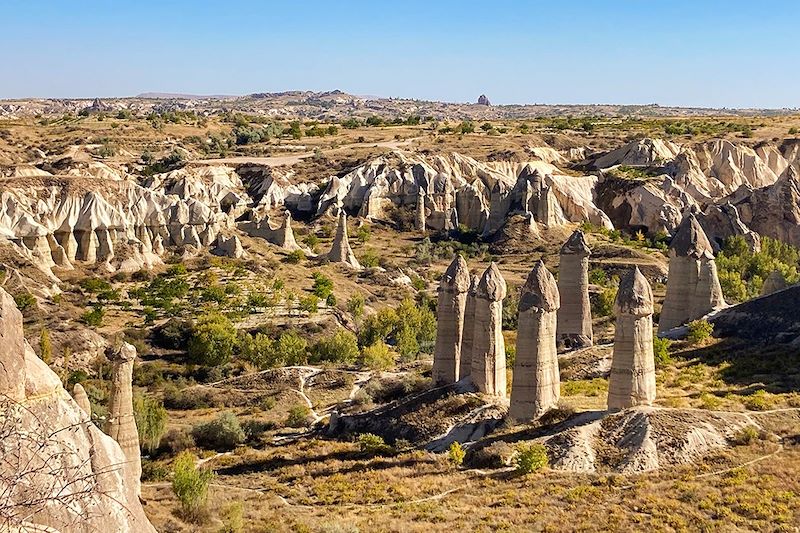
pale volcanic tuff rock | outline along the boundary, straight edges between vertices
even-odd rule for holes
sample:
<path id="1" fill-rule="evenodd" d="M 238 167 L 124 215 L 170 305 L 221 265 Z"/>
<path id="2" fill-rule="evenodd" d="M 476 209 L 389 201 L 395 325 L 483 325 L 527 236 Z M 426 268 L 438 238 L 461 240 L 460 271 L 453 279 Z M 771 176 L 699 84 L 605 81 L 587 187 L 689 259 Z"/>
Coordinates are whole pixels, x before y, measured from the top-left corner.
<path id="1" fill-rule="evenodd" d="M 510 403 L 509 414 L 514 420 L 527 421 L 536 418 L 557 405 L 560 397 L 560 382 L 558 360 L 556 345 L 556 330 L 557 312 L 560 306 L 559 291 L 555 280 L 542 261 L 538 261 L 529 274 L 520 294 L 517 346 Z"/>
<path id="2" fill-rule="evenodd" d="M 762 297 L 784 289 L 788 287 L 787 281 L 780 270 L 773 270 L 764 281 L 760 294 Z"/>
<path id="3" fill-rule="evenodd" d="M 689 321 L 700 318 L 713 310 L 723 308 L 725 304 L 714 260 L 713 249 L 701 226 L 693 214 L 687 213 L 670 245 L 669 258 L 669 269 L 666 294 L 659 321 L 659 333 L 665 332 Z"/>
<path id="4" fill-rule="evenodd" d="M 558 285 L 561 301 L 561 306 L 558 311 L 557 339 L 559 344 L 571 349 L 591 346 L 593 342 L 591 308 L 588 289 L 588 267 L 591 251 L 586 242 L 583 232 L 576 230 L 565 243 L 560 250 L 559 276 Z"/>
<path id="5" fill-rule="evenodd" d="M 472 362 L 474 349 L 474 339 L 475 329 L 474 325 L 477 293 L 478 276 L 469 274 L 470 283 L 467 292 L 464 316 L 462 338 L 460 352 L 459 372 L 458 379 L 460 380 L 471 375 Z"/>
<path id="6" fill-rule="evenodd" d="M 293 251 L 301 249 L 295 239 L 293 230 L 291 225 L 292 221 L 292 217 L 290 212 L 286 211 L 285 215 L 283 220 L 277 228 L 273 228 L 270 217 L 267 215 L 254 214 L 254 220 L 238 222 L 237 227 L 249 235 L 255 237 L 263 238 L 269 242 L 288 251 Z"/>
<path id="7" fill-rule="evenodd" d="M 108 354 L 112 364 L 111 389 L 109 396 L 108 415 L 105 426 L 105 432 L 118 442 L 126 458 L 124 466 L 127 473 L 126 485 L 131 492 L 131 498 L 138 497 L 140 493 L 141 463 L 140 447 L 138 433 L 134 416 L 133 405 L 132 376 L 136 354 L 136 349 L 130 344 L 123 342 L 120 346 L 109 349 Z"/>
<path id="8" fill-rule="evenodd" d="M 247 255 L 238 236 L 232 235 L 227 237 L 224 235 L 218 235 L 212 252 L 217 255 L 238 259 L 248 256 Z"/>
<path id="9" fill-rule="evenodd" d="M 620 282 L 615 303 L 616 323 L 611 371 L 609 379 L 608 406 L 612 411 L 642 405 L 652 405 L 656 394 L 655 366 L 653 348 L 653 299 L 650 284 L 636 267 L 625 274 Z"/>
<path id="10" fill-rule="evenodd" d="M 87 394 L 84 388 L 80 383 L 76 383 L 73 388 L 73 392 L 72 394 L 73 398 L 80 408 L 91 418 L 91 404 Z"/>
<path id="11" fill-rule="evenodd" d="M 477 285 L 476 290 L 473 343 L 473 352 L 471 368 L 471 379 L 480 392 L 505 398 L 507 385 L 506 376 L 505 346 L 502 331 L 502 313 L 503 301 L 507 294 L 507 286 L 496 264 L 492 262 L 482 275 Z"/>
<path id="12" fill-rule="evenodd" d="M 437 331 L 432 373 L 434 383 L 439 385 L 453 383 L 459 380 L 463 331 L 465 326 L 465 313 L 467 293 L 470 287 L 470 276 L 466 262 L 461 255 L 457 254 L 441 278 L 437 303 Z"/>
<path id="13" fill-rule="evenodd" d="M 94 425 L 84 411 L 64 389 L 58 377 L 35 354 L 23 336 L 21 315 L 16 308 L 12 297 L 0 288 L 0 334 L 3 340 L 0 346 L 0 393 L 6 400 L 0 408 L 4 411 L 0 425 L 0 491 L 4 496 L 4 517 L 9 528 L 26 531 L 39 530 L 84 532 L 107 531 L 134 533 L 155 531 L 146 518 L 138 498 L 130 488 L 139 480 L 131 480 L 124 465 L 127 459 L 118 444 Z"/>
<path id="14" fill-rule="evenodd" d="M 335 235 L 331 249 L 327 256 L 330 261 L 336 263 L 343 263 L 355 269 L 360 269 L 361 265 L 356 258 L 349 244 L 347 229 L 347 216 L 343 210 L 339 216 Z"/>
<path id="15" fill-rule="evenodd" d="M 425 233 L 426 229 L 426 217 L 425 194 L 423 189 L 419 186 L 416 205 L 415 210 L 415 226 L 418 232 Z"/>

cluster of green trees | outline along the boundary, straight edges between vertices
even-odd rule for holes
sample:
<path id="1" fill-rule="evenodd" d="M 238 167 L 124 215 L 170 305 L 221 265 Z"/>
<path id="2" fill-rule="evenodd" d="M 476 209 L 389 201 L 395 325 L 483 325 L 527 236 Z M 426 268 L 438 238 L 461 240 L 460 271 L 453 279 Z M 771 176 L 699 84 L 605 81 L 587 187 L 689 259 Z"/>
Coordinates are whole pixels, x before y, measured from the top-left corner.
<path id="1" fill-rule="evenodd" d="M 716 256 L 716 262 L 720 283 L 726 299 L 730 302 L 739 302 L 758 296 L 765 280 L 769 274 L 776 270 L 780 271 L 788 283 L 796 283 L 800 277 L 798 270 L 798 264 L 800 260 L 800 249 L 793 246 L 768 237 L 762 237 L 760 251 L 756 252 L 752 251 L 743 236 L 733 236 L 726 239 L 722 251 Z"/>

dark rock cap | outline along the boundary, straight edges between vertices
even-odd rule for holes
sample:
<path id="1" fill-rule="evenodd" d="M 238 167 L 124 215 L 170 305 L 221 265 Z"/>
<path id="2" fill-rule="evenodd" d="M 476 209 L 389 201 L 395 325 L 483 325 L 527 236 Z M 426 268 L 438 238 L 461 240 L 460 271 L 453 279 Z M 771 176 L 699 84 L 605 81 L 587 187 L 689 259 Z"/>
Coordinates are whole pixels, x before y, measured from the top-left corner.
<path id="1" fill-rule="evenodd" d="M 615 303 L 615 312 L 618 314 L 625 314 L 639 316 L 646 316 L 654 313 L 652 291 L 649 282 L 642 274 L 637 266 L 627 272 L 621 280 L 619 285 Z"/>
<path id="2" fill-rule="evenodd" d="M 560 306 L 560 297 L 556 281 L 552 275 L 541 260 L 538 261 L 529 274 L 526 281 L 521 290 L 519 309 L 521 311 L 526 311 L 533 308 L 547 312 L 556 311 Z"/>

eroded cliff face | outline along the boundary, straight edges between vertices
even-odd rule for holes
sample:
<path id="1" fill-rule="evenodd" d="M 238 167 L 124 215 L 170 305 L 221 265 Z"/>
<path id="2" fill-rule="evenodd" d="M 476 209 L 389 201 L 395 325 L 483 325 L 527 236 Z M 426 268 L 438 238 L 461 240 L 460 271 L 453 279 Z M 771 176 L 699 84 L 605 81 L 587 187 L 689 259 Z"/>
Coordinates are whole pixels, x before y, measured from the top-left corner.
<path id="1" fill-rule="evenodd" d="M 303 218 L 336 217 L 342 212 L 369 220 L 389 220 L 393 208 L 409 208 L 430 232 L 464 226 L 488 238 L 500 232 L 512 216 L 521 215 L 529 222 L 528 238 L 536 239 L 540 229 L 571 223 L 589 222 L 598 227 L 673 233 L 687 210 L 693 211 L 716 247 L 729 235 L 745 235 L 755 248 L 758 232 L 800 245 L 800 216 L 797 171 L 800 160 L 800 148 L 797 142 L 763 143 L 754 147 L 722 140 L 682 145 L 658 139 L 642 139 L 608 152 L 586 155 L 587 149 L 559 151 L 547 146 L 528 149 L 529 161 L 506 160 L 482 162 L 457 153 L 431 155 L 401 150 L 370 160 L 342 176 L 332 176 L 320 186 L 302 181 L 291 169 L 258 165 L 190 164 L 178 170 L 141 179 L 122 168 L 112 168 L 97 161 L 79 162 L 64 158 L 38 166 L 20 165 L 4 172 L 6 177 L 0 184 L 0 233 L 20 258 L 37 266 L 56 283 L 58 269 L 72 269 L 76 263 L 99 264 L 110 270 L 134 271 L 161 263 L 164 252 L 220 247 L 219 253 L 231 254 L 224 246 L 238 230 L 291 249 L 297 244 L 267 222 L 271 219 L 287 220 L 286 211 Z"/>
<path id="2" fill-rule="evenodd" d="M 0 529 L 41 530 L 45 526 L 64 532 L 112 531 L 137 533 L 154 531 L 133 491 L 125 489 L 137 480 L 126 479 L 126 458 L 118 444 L 94 425 L 87 414 L 63 387 L 58 377 L 35 354 L 23 337 L 22 318 L 9 294 L 0 289 L 0 389 L 0 514 Z"/>

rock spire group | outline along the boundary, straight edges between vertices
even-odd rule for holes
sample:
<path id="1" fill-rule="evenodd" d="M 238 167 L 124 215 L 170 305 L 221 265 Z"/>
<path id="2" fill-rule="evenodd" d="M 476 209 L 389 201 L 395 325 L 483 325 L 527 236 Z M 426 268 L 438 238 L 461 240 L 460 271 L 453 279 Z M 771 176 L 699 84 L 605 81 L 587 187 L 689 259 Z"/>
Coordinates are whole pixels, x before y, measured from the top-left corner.
<path id="1" fill-rule="evenodd" d="M 457 254 L 440 280 L 437 310 L 437 332 L 432 375 L 436 384 L 446 384 L 458 381 L 460 377 L 461 350 L 465 320 L 467 293 L 470 287 L 470 276 L 466 262 L 461 255 Z"/>

